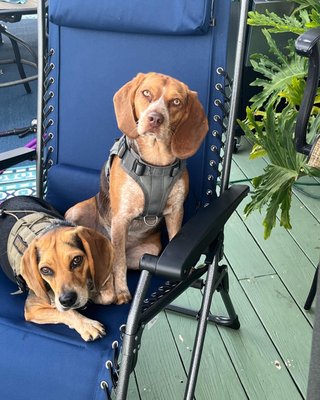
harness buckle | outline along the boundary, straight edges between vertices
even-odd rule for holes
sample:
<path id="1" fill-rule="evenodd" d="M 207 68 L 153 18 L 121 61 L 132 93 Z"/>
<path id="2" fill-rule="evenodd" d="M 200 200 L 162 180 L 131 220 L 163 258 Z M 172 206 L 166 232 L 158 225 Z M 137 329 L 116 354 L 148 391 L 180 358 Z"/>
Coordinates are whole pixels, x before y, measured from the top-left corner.
<path id="1" fill-rule="evenodd" d="M 146 167 L 145 165 L 140 163 L 139 160 L 135 160 L 132 169 L 134 173 L 138 176 L 143 176 L 145 171 Z"/>
<path id="2" fill-rule="evenodd" d="M 157 225 L 159 221 L 159 217 L 157 216 L 147 216 L 147 215 L 143 217 L 143 220 L 146 225 L 150 227 L 153 227 Z M 148 222 L 148 218 L 151 219 L 149 218 L 154 218 L 154 219 L 153 223 Z"/>

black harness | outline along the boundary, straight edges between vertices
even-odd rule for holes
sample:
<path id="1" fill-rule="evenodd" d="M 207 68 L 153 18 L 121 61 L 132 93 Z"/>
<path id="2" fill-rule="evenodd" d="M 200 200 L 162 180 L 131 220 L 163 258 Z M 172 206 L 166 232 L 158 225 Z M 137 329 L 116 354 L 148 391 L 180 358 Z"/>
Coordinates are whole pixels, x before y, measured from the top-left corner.
<path id="1" fill-rule="evenodd" d="M 153 219 L 157 220 L 162 217 L 165 206 L 170 192 L 175 183 L 181 176 L 183 171 L 186 167 L 186 161 L 178 159 L 172 164 L 168 166 L 157 166 L 151 165 L 145 162 L 134 149 L 131 142 L 126 136 L 123 136 L 117 140 L 111 149 L 110 154 L 105 169 L 105 173 L 108 179 L 113 158 L 116 154 L 121 160 L 121 166 L 139 185 L 144 193 L 145 201 L 144 210 L 138 218 L 143 220 L 147 223 L 148 219 Z"/>

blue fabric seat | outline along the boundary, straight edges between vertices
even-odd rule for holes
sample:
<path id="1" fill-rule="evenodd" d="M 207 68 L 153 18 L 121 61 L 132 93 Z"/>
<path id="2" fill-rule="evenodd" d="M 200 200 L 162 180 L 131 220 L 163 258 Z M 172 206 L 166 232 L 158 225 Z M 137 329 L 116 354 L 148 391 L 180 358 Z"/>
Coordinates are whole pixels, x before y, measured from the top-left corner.
<path id="1" fill-rule="evenodd" d="M 220 175 L 221 155 L 228 97 L 226 93 L 226 80 L 229 24 L 231 0 L 132 0 L 128 2 L 116 0 L 101 0 L 97 2 L 70 0 L 49 0 L 49 46 L 45 55 L 47 63 L 44 85 L 44 131 L 46 135 L 46 146 L 43 156 L 45 199 L 62 213 L 75 203 L 93 196 L 98 191 L 100 170 L 115 139 L 121 135 L 117 127 L 112 100 L 113 94 L 124 84 L 140 72 L 160 72 L 184 81 L 192 90 L 196 90 L 208 116 L 210 128 L 205 141 L 195 156 L 188 160 L 190 179 L 190 191 L 185 208 L 185 221 L 189 220 L 199 209 L 200 220 L 206 232 L 199 231 L 199 237 L 204 240 L 189 249 L 189 237 L 176 240 L 181 253 L 187 247 L 190 254 L 169 260 L 166 250 L 159 259 L 145 259 L 144 272 L 129 272 L 129 288 L 133 294 L 141 276 L 138 292 L 143 292 L 143 280 L 149 281 L 149 275 L 156 275 L 160 270 L 160 276 L 153 276 L 146 297 L 167 280 L 180 280 L 186 288 L 191 282 L 186 275 L 183 280 L 175 269 L 169 277 L 162 273 L 163 268 L 178 259 L 190 268 L 207 248 L 212 252 L 219 248 L 220 232 L 227 219 L 245 193 L 245 187 L 234 191 L 214 207 L 202 207 L 216 201 L 216 183 Z M 107 360 L 114 361 L 114 341 L 120 339 L 119 327 L 126 323 L 130 307 L 132 311 L 136 305 L 112 306 L 98 306 L 89 304 L 84 314 L 105 324 L 107 333 L 103 339 L 85 344 L 78 334 L 65 326 L 39 325 L 24 321 L 23 312 L 25 295 L 9 296 L 17 287 L 0 274 L 0 301 L 3 306 L 0 311 L 0 398 L 8 400 L 54 400 L 58 399 L 97 400 L 107 399 L 117 379 L 117 364 L 111 371 L 106 368 Z M 125 365 L 129 375 L 135 363 L 130 354 L 130 359 Z M 125 384 L 123 384 L 118 398 L 125 399 Z M 153 299 L 146 303 L 151 309 L 148 315 L 152 315 Z M 143 329 L 141 319 L 137 323 L 139 335 Z M 185 232 L 192 232 L 193 227 L 186 224 Z M 130 348 L 131 342 L 125 337 L 126 349 Z M 162 301 L 160 294 L 156 299 Z M 217 216 L 217 225 L 213 223 Z"/>

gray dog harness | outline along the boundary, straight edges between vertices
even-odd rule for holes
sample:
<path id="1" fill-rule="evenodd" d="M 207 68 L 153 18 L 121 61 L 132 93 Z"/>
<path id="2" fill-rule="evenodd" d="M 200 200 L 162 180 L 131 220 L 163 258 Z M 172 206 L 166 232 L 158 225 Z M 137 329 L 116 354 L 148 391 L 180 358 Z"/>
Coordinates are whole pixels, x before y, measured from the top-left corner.
<path id="1" fill-rule="evenodd" d="M 154 225 L 162 215 L 170 192 L 174 184 L 181 176 L 183 171 L 186 167 L 186 161 L 178 159 L 172 164 L 164 167 L 151 165 L 142 160 L 141 158 L 133 148 L 127 137 L 123 136 L 117 140 L 111 149 L 110 154 L 105 169 L 106 176 L 109 178 L 111 164 L 114 156 L 117 155 L 121 160 L 121 166 L 139 185 L 143 191 L 145 199 L 145 203 L 143 213 L 137 218 L 142 219 L 150 226 L 149 219 L 155 219 L 155 222 L 150 225 Z"/>
<path id="2" fill-rule="evenodd" d="M 34 239 L 44 234 L 50 230 L 55 229 L 61 226 L 74 226 L 61 218 L 64 218 L 47 203 L 43 200 L 38 199 L 30 196 L 17 196 L 19 197 L 9 199 L 0 205 L 0 228 L 1 232 L 0 251 L 0 264 L 3 271 L 9 279 L 17 283 L 21 291 L 25 291 L 27 288 L 26 283 L 21 275 L 21 260 L 23 255 L 28 247 Z"/>

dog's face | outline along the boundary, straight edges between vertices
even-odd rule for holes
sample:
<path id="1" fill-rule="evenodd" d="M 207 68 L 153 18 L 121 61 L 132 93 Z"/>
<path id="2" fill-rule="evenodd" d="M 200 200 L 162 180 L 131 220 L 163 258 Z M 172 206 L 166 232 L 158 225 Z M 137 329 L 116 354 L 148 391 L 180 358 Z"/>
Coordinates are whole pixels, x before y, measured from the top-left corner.
<path id="1" fill-rule="evenodd" d="M 54 295 L 54 306 L 61 311 L 83 307 L 88 302 L 93 284 L 97 291 L 110 277 L 112 265 L 113 251 L 110 242 L 103 236 L 89 228 L 60 227 L 48 232 L 34 240 L 28 248 L 22 259 L 21 273 L 31 290 L 39 297 L 48 298 L 47 290 L 51 289 Z"/>
<path id="2" fill-rule="evenodd" d="M 192 91 L 183 83 L 171 77 L 162 74 L 154 73 L 139 74 L 131 81 L 122 87 L 114 96 L 114 103 L 117 120 L 119 128 L 123 133 L 132 138 L 136 138 L 139 136 L 150 135 L 155 136 L 157 140 L 166 141 L 171 149 L 172 154 L 181 159 L 189 157 L 196 152 L 208 130 L 208 123 L 203 109 L 197 97 L 197 93 Z"/>
<path id="3" fill-rule="evenodd" d="M 169 135 L 174 132 L 175 128 L 183 119 L 187 117 L 188 99 L 188 89 L 186 85 L 172 78 L 167 77 L 163 75 L 153 74 L 148 74 L 142 82 L 137 88 L 134 100 L 134 108 L 137 120 L 137 131 L 139 135 L 155 135 L 161 140 L 166 140 Z"/>

